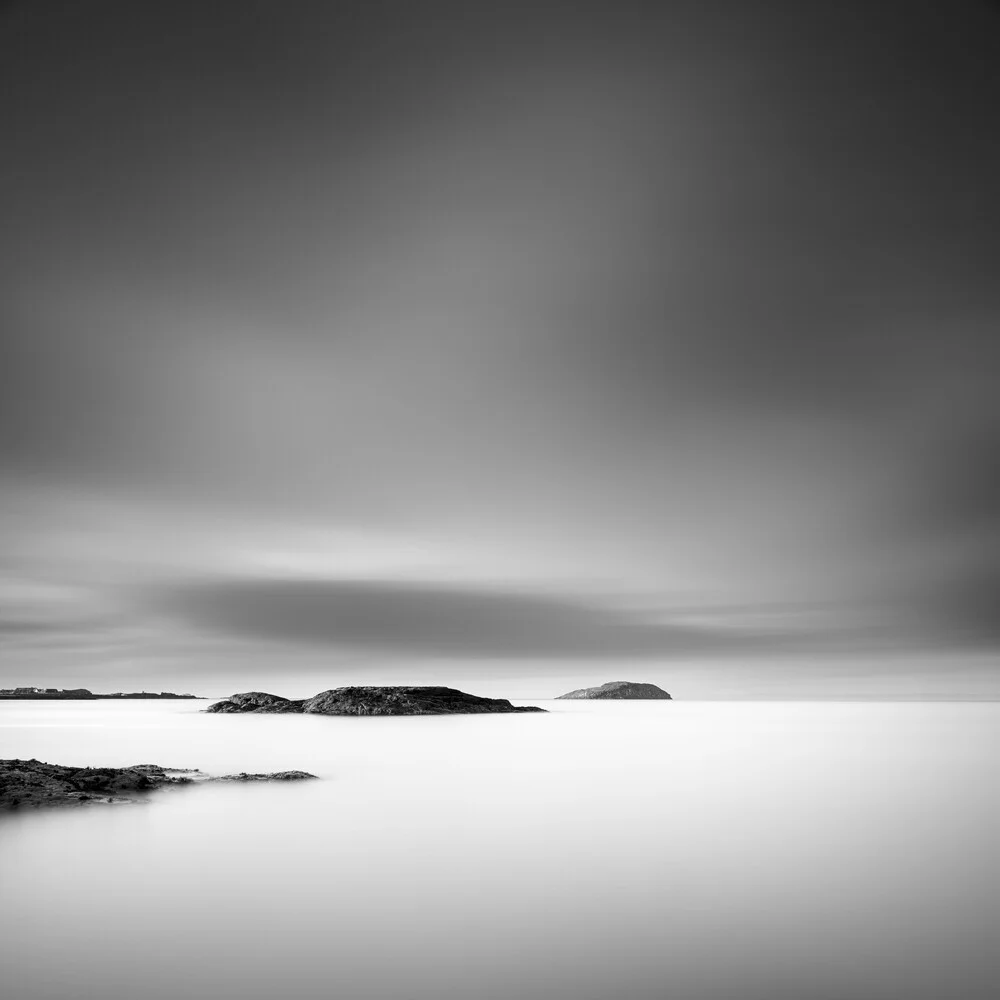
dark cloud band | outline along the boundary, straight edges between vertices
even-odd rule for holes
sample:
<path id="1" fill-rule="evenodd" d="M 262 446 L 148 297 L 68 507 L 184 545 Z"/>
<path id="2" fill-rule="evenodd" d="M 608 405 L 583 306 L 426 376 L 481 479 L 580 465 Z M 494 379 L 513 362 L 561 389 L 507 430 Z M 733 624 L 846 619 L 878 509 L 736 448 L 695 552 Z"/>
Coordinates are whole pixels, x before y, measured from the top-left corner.
<path id="1" fill-rule="evenodd" d="M 521 658 L 629 658 L 743 650 L 784 641 L 780 634 L 763 637 L 740 631 L 651 623 L 627 614 L 569 599 L 508 590 L 451 588 L 426 584 L 368 581 L 221 580 L 191 582 L 153 590 L 147 607 L 179 618 L 188 625 L 286 643 L 380 650 L 417 656 Z"/>

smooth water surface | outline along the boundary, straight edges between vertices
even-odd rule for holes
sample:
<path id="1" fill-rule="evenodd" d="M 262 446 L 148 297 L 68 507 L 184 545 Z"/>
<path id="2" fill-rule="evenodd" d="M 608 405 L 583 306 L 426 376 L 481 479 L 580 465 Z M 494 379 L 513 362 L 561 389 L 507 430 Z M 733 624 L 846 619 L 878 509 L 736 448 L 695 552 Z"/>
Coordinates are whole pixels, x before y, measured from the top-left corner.
<path id="1" fill-rule="evenodd" d="M 320 717 L 205 715 L 204 702 L 20 703 L 0 704 L 0 755 L 93 766 L 151 762 L 218 773 L 303 768 L 324 780 L 292 785 L 211 786 L 162 790 L 144 804 L 0 815 L 0 979 L 9 1000 L 257 998 L 526 998 L 726 1000 L 976 1000 L 1000 995 L 1000 704 L 545 702 L 549 715 L 337 719 Z"/>

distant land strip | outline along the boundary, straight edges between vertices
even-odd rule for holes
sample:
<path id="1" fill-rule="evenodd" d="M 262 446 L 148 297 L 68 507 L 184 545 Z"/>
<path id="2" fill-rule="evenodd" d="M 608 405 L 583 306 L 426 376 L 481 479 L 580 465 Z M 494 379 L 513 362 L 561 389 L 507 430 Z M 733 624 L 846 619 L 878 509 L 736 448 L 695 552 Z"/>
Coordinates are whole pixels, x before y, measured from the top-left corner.
<path id="1" fill-rule="evenodd" d="M 29 687 L 0 689 L 0 700 L 91 700 L 110 699 L 127 700 L 170 699 L 199 699 L 204 700 L 203 696 L 197 696 L 189 693 L 177 694 L 169 692 L 134 692 L 128 693 L 118 692 L 107 694 L 94 693 L 85 688 L 71 689 L 64 689 Z"/>

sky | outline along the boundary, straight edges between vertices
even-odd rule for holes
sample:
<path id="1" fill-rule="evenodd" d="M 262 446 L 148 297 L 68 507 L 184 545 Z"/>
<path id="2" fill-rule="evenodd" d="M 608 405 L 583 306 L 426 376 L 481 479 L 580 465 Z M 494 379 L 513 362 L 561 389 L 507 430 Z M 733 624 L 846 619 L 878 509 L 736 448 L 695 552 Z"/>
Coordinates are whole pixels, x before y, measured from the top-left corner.
<path id="1" fill-rule="evenodd" d="M 537 697 L 621 677 L 660 683 L 678 697 L 1000 696 L 1000 8 L 980 0 L 882 2 L 442 3 L 12 3 L 0 15 L 0 684 L 309 693 L 342 683 L 418 682 Z"/>

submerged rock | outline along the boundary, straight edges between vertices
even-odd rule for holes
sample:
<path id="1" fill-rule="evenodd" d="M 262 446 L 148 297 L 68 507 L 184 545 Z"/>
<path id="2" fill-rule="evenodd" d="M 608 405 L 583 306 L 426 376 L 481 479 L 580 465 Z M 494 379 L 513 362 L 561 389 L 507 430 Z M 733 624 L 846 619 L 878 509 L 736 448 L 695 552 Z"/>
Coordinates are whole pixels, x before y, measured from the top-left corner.
<path id="1" fill-rule="evenodd" d="M 300 712 L 311 714 L 364 716 L 375 715 L 430 715 L 541 712 L 542 708 L 513 706 L 507 699 L 480 697 L 447 687 L 427 686 L 351 686 L 328 690 L 308 699 L 294 701 L 273 695 L 256 692 L 237 694 L 224 701 L 209 706 L 207 711 L 221 713 L 245 712 L 260 713 L 277 713 Z"/>
<path id="2" fill-rule="evenodd" d="M 167 785 L 186 785 L 216 780 L 262 781 L 271 780 L 299 780 L 316 776 L 300 771 L 287 771 L 270 774 L 228 775 L 213 779 L 197 770 L 168 768 L 153 764 L 143 764 L 120 768 L 105 767 L 97 768 L 60 765 L 31 760 L 0 760 L 0 810 L 24 807 L 67 806 L 91 802 L 119 803 L 136 802 L 135 793 L 145 793 Z"/>
<path id="3" fill-rule="evenodd" d="M 670 694 L 653 684 L 622 681 L 604 683 L 600 686 L 574 690 L 563 695 L 558 699 L 592 699 L 596 700 L 607 699 L 640 700 L 672 700 Z"/>

